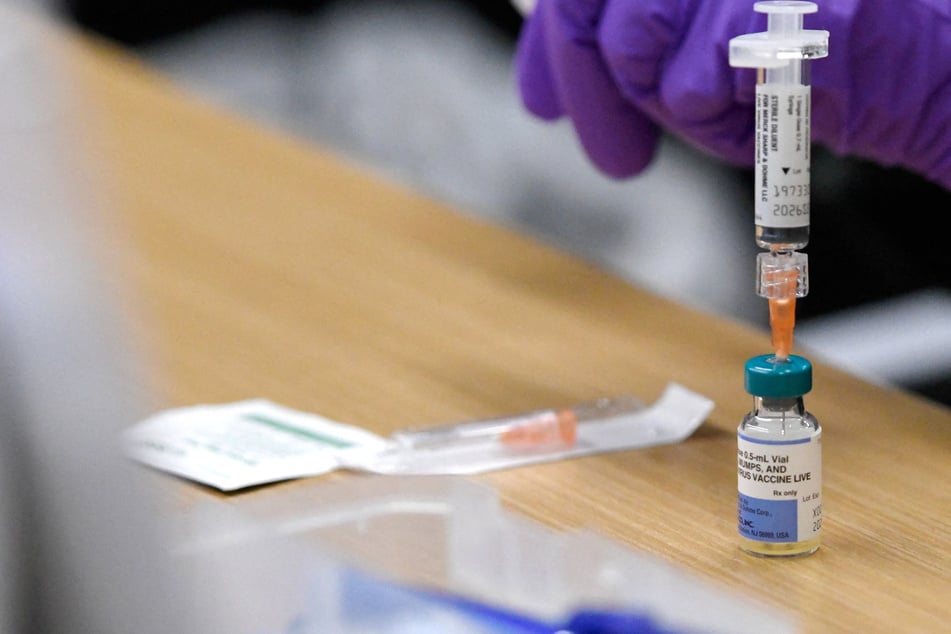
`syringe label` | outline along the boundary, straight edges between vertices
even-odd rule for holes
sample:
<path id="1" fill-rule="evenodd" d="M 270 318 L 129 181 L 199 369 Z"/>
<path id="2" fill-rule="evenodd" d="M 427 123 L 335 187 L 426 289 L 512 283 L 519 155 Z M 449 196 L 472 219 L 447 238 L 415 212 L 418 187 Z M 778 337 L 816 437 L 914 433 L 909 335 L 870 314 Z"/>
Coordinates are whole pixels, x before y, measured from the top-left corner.
<path id="1" fill-rule="evenodd" d="M 795 543 L 809 540 L 819 536 L 822 522 L 821 484 L 821 430 L 810 437 L 789 441 L 765 441 L 740 435 L 738 439 L 737 459 L 738 471 L 738 530 L 740 535 L 756 541 L 779 543 Z"/>
<path id="2" fill-rule="evenodd" d="M 755 159 L 756 188 L 755 221 L 757 225 L 771 227 L 800 227 L 809 225 L 810 163 L 810 113 L 811 91 L 810 86 L 758 84 L 756 90 L 756 148 Z"/>

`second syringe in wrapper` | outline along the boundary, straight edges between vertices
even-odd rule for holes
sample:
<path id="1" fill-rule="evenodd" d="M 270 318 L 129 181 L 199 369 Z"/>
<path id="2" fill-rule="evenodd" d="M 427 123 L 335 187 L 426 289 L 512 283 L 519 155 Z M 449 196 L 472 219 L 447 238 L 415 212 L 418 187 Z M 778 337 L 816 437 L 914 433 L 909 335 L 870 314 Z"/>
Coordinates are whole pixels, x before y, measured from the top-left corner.
<path id="1" fill-rule="evenodd" d="M 407 429 L 396 432 L 391 437 L 400 448 L 416 450 L 439 450 L 486 443 L 497 443 L 513 449 L 536 449 L 555 446 L 572 446 L 575 442 L 579 425 L 641 411 L 646 406 L 637 398 L 629 395 L 613 398 L 603 398 L 559 410 L 553 409 L 539 410 L 518 415 Z"/>

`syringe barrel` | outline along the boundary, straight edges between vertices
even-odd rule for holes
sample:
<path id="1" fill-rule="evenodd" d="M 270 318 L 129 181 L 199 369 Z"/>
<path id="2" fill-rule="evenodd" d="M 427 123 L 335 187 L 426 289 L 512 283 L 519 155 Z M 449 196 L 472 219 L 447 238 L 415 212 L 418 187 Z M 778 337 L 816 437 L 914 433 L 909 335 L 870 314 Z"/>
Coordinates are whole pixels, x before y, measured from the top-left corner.
<path id="1" fill-rule="evenodd" d="M 730 41 L 730 62 L 733 66 L 757 68 L 754 185 L 755 240 L 759 248 L 784 251 L 798 251 L 808 245 L 810 217 L 810 117 L 811 95 L 808 60 L 827 56 L 828 32 L 802 29 L 803 15 L 818 10 L 816 3 L 783 0 L 768 2 L 757 2 L 753 9 L 768 15 L 767 32 L 742 35 Z"/>
<path id="2" fill-rule="evenodd" d="M 756 85 L 756 130 L 754 226 L 756 244 L 761 248 L 789 251 L 802 249 L 808 244 L 810 231 L 811 147 L 810 122 L 811 88 L 804 81 L 808 80 L 807 60 L 790 60 L 785 67 L 766 69 L 758 75 L 764 79 Z"/>

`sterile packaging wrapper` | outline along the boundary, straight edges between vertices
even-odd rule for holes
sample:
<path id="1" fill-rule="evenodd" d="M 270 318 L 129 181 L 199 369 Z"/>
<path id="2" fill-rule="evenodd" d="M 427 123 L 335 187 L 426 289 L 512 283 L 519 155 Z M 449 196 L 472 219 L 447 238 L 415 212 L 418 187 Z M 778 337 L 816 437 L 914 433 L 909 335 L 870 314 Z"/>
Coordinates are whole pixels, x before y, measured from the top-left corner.
<path id="1" fill-rule="evenodd" d="M 314 476 L 341 469 L 387 474 L 473 474 L 595 454 L 669 444 L 686 440 L 713 410 L 713 401 L 676 383 L 670 383 L 656 402 L 639 410 L 579 424 L 572 444 L 513 447 L 503 442 L 449 444 L 438 448 L 410 448 L 355 426 L 287 408 L 262 399 L 219 405 L 207 405 L 179 408 L 157 413 L 125 431 L 123 442 L 128 455 L 144 464 L 227 491 L 294 478 Z"/>

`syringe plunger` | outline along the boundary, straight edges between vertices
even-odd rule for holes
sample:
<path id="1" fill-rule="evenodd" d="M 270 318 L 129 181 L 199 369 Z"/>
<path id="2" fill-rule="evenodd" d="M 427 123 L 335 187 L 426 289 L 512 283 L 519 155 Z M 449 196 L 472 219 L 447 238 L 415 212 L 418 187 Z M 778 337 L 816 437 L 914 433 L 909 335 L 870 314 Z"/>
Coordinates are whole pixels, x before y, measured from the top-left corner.
<path id="1" fill-rule="evenodd" d="M 731 39 L 729 52 L 730 66 L 752 68 L 776 68 L 785 66 L 794 60 L 816 59 L 828 56 L 829 31 L 803 29 L 803 15 L 817 12 L 818 6 L 813 2 L 782 0 L 774 0 L 754 3 L 754 11 L 768 14 L 767 23 L 767 31 L 741 35 Z"/>

